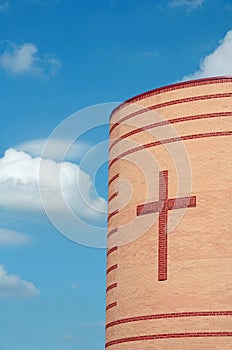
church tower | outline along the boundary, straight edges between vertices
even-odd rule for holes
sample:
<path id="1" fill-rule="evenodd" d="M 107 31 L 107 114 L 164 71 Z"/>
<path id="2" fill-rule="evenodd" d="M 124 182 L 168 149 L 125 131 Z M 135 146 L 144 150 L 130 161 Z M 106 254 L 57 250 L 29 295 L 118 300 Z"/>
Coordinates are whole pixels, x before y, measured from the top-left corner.
<path id="1" fill-rule="evenodd" d="M 217 77 L 183 82 L 146 92 L 128 100 L 113 111 L 110 124 L 109 195 L 106 308 L 106 350 L 228 350 L 232 348 L 232 182 L 232 77 Z"/>

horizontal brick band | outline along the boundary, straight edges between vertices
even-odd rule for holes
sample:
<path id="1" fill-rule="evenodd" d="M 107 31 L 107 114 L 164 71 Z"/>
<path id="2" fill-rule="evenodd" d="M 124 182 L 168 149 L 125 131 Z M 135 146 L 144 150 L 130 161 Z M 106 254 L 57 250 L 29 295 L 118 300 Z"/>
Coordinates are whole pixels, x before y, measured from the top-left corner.
<path id="1" fill-rule="evenodd" d="M 107 256 L 108 256 L 119 249 L 117 248 L 119 247 L 115 246 L 111 248 L 107 251 Z M 108 234 L 108 236 L 109 236 L 109 235 Z"/>
<path id="2" fill-rule="evenodd" d="M 108 221 L 114 216 L 117 214 L 118 214 L 119 210 L 116 210 L 114 211 L 110 213 L 109 213 L 108 217 Z"/>
<path id="3" fill-rule="evenodd" d="M 118 196 L 118 192 L 113 193 L 108 199 L 108 203 L 109 202 L 114 199 L 114 198 Z"/>
<path id="4" fill-rule="evenodd" d="M 221 76 L 221 77 L 206 78 L 194 80 L 187 81 L 169 85 L 159 88 L 154 89 L 140 94 L 128 99 L 113 110 L 111 114 L 111 118 L 117 112 L 123 108 L 129 105 L 129 104 L 137 102 L 149 97 L 163 93 L 169 92 L 174 90 L 185 89 L 187 88 L 200 86 L 207 85 L 219 84 L 232 82 L 232 78 L 230 77 Z"/>
<path id="5" fill-rule="evenodd" d="M 118 320 L 111 322 L 106 325 L 106 329 L 115 326 L 126 323 L 151 320 L 160 319 L 180 318 L 189 317 L 203 317 L 228 316 L 232 316 L 232 311 L 200 311 L 196 312 L 187 312 L 171 313 L 159 314 L 140 316 L 127 318 Z"/>
<path id="6" fill-rule="evenodd" d="M 109 165 L 109 168 L 116 162 L 120 159 L 128 155 L 136 152 L 142 150 L 153 147 L 158 146 L 165 144 L 183 141 L 197 139 L 214 137 L 225 136 L 230 136 L 232 135 L 232 131 L 220 131 L 220 132 L 200 133 L 201 134 L 186 135 L 173 138 L 165 139 L 160 141 L 156 141 L 140 146 L 136 147 L 125 152 L 120 155 L 112 160 Z"/>
<path id="7" fill-rule="evenodd" d="M 205 100 L 223 98 L 230 98 L 232 97 L 232 93 L 221 93 L 217 94 L 211 94 L 198 96 L 194 96 L 186 98 L 179 99 L 165 102 L 157 104 L 144 108 L 141 109 L 125 116 L 117 122 L 111 126 L 110 131 L 110 135 L 114 129 L 119 125 L 124 122 L 136 116 L 147 112 L 150 111 L 165 107 L 174 105 L 179 104 L 192 102 Z"/>
<path id="8" fill-rule="evenodd" d="M 219 112 L 217 113 L 211 113 L 194 115 L 176 118 L 169 120 L 165 120 L 147 125 L 133 130 L 125 134 L 120 136 L 119 138 L 114 140 L 109 149 L 111 150 L 116 144 L 122 140 L 127 138 L 135 134 L 137 134 L 144 131 L 166 125 L 179 123 L 181 122 L 185 122 L 197 120 L 213 118 L 227 117 L 232 116 L 232 112 Z"/>
<path id="9" fill-rule="evenodd" d="M 107 269 L 106 274 L 107 274 L 114 270 L 118 268 L 118 265 L 116 264 L 111 266 Z"/>
<path id="10" fill-rule="evenodd" d="M 107 311 L 112 308 L 116 306 L 117 306 L 117 302 L 114 302 L 106 306 L 106 311 Z"/>
<path id="11" fill-rule="evenodd" d="M 117 283 L 114 283 L 110 285 L 106 288 L 106 293 L 113 289 L 117 287 Z"/>
<path id="12" fill-rule="evenodd" d="M 172 198 L 171 198 L 165 201 L 162 201 L 152 202 L 140 205 L 137 206 L 137 214 L 138 216 L 143 215 L 147 215 L 145 214 L 160 212 L 164 209 L 169 210 L 185 208 L 190 207 L 195 207 L 196 205 L 196 196 L 190 196 L 192 197 Z"/>
<path id="13" fill-rule="evenodd" d="M 118 228 L 116 227 L 110 231 L 107 236 L 107 238 L 108 238 L 114 234 L 114 233 L 118 232 Z"/>
<path id="14" fill-rule="evenodd" d="M 113 345 L 130 342 L 139 341 L 152 340 L 161 339 L 165 339 L 176 338 L 174 339 L 183 338 L 198 338 L 219 337 L 232 337 L 232 332 L 185 332 L 183 333 L 169 333 L 159 334 L 147 335 L 130 337 L 119 339 L 114 340 L 106 343 L 105 348 L 109 347 Z"/>
<path id="15" fill-rule="evenodd" d="M 111 185 L 113 181 L 115 181 L 118 177 L 119 179 L 119 173 L 116 174 L 109 180 L 108 185 L 109 187 Z"/>

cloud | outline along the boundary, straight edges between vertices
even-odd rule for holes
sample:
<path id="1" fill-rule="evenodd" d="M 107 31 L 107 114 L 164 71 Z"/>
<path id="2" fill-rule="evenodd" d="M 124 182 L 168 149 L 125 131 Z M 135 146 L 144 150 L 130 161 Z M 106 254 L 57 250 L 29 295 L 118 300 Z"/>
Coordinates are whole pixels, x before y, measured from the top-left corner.
<path id="1" fill-rule="evenodd" d="M 104 329 L 106 324 L 105 321 L 98 321 L 97 324 L 99 327 L 104 327 Z"/>
<path id="2" fill-rule="evenodd" d="M 56 161 L 60 159 L 59 155 L 62 154 L 64 149 L 67 149 L 68 151 L 64 158 L 67 160 L 73 160 L 77 161 L 81 159 L 86 152 L 90 149 L 90 145 L 83 143 L 75 143 L 69 148 L 70 140 L 58 139 L 50 139 L 49 142 L 49 147 L 46 148 L 46 158 L 48 158 Z M 24 151 L 35 157 L 42 157 L 44 147 L 48 139 L 38 139 L 30 141 L 19 144 L 15 147 L 19 150 Z"/>
<path id="3" fill-rule="evenodd" d="M 97 53 L 101 56 L 106 57 L 112 57 L 117 58 L 121 60 L 131 60 L 131 59 L 140 61 L 143 60 L 152 59 L 159 56 L 159 51 L 156 49 L 132 50 L 130 47 L 119 44 L 120 45 L 115 45 L 109 48 L 105 49 L 99 48 Z"/>
<path id="4" fill-rule="evenodd" d="M 88 174 L 81 170 L 78 165 L 68 162 L 59 163 L 49 159 L 42 159 L 39 157 L 34 158 L 25 152 L 12 149 L 8 149 L 0 160 L 0 207 L 7 209 L 14 210 L 32 212 L 41 212 L 44 210 L 41 203 L 40 192 L 43 194 L 43 202 L 46 203 L 46 207 L 51 209 L 55 213 L 60 214 L 64 213 L 65 205 L 74 213 L 79 217 L 97 220 L 102 219 L 107 207 L 106 202 L 103 198 L 99 197 L 95 191 L 93 182 Z"/>
<path id="5" fill-rule="evenodd" d="M 77 340 L 78 339 L 74 336 L 68 333 L 64 335 L 64 340 L 67 342 L 71 343 L 75 343 Z"/>
<path id="6" fill-rule="evenodd" d="M 158 51 L 154 50 L 146 50 L 148 51 L 141 52 L 141 56 L 145 58 L 153 58 L 158 56 Z"/>
<path id="7" fill-rule="evenodd" d="M 184 76 L 183 80 L 195 79 L 200 78 L 215 76 L 232 75 L 232 30 L 229 30 L 223 39 L 219 42 L 219 46 L 210 54 L 201 60 L 200 65 L 200 69 L 194 73 L 186 76 Z"/>
<path id="8" fill-rule="evenodd" d="M 38 295 L 39 294 L 39 290 L 35 287 L 33 283 L 20 279 L 20 277 L 16 275 L 10 275 L 5 269 L 3 265 L 0 265 L 0 298 L 9 297 L 33 297 Z"/>
<path id="9" fill-rule="evenodd" d="M 226 4 L 224 8 L 226 10 L 224 11 L 231 12 L 232 12 L 232 5 L 230 4 Z"/>
<path id="10" fill-rule="evenodd" d="M 77 283 L 72 283 L 70 287 L 72 287 L 70 288 L 75 290 L 79 289 L 79 287 Z"/>
<path id="11" fill-rule="evenodd" d="M 29 244 L 31 241 L 29 237 L 23 234 L 18 232 L 5 229 L 0 229 L 0 247 L 21 246 L 19 245 L 22 245 Z"/>
<path id="12" fill-rule="evenodd" d="M 38 49 L 36 45 L 32 43 L 25 43 L 21 45 L 7 41 L 4 42 L 6 47 L 4 51 L 0 56 L 0 67 L 10 73 L 17 75 L 28 74 L 28 73 L 40 76 L 52 75 L 55 74 L 60 67 L 60 61 L 54 56 L 50 54 L 43 56 L 38 56 Z"/>
<path id="13" fill-rule="evenodd" d="M 100 320 L 96 322 L 87 322 L 81 323 L 81 326 L 88 328 L 104 327 L 105 327 L 105 321 L 100 321 Z"/>
<path id="14" fill-rule="evenodd" d="M 178 8 L 183 7 L 190 11 L 194 10 L 199 7 L 203 4 L 205 0 L 173 0 L 169 2 L 169 5 L 174 8 Z"/>
<path id="15" fill-rule="evenodd" d="M 31 0 L 31 3 L 45 5 L 43 4 L 47 5 L 49 4 L 53 4 L 55 5 L 63 2 L 65 0 Z"/>
<path id="16" fill-rule="evenodd" d="M 7 12 L 10 8 L 10 4 L 8 0 L 4 0 L 6 1 L 0 1 L 0 12 Z"/>

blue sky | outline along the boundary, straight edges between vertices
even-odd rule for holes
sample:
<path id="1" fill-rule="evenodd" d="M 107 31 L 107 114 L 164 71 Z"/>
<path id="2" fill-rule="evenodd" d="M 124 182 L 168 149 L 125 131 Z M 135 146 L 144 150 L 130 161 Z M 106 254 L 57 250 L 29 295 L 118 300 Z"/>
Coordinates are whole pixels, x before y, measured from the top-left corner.
<path id="1" fill-rule="evenodd" d="M 103 0 L 0 0 L 0 114 L 1 118 L 0 161 L 0 350 L 73 350 L 104 350 L 105 288 L 105 249 L 96 248 L 104 245 L 96 239 L 88 240 L 97 226 L 101 236 L 106 234 L 105 214 L 107 195 L 107 144 L 108 132 L 107 117 L 115 104 L 144 91 L 182 80 L 219 75 L 232 75 L 232 3 L 228 0 L 145 0 L 141 1 Z M 64 214 L 64 203 L 58 202 L 61 191 L 73 215 L 81 220 L 70 223 L 69 217 Z M 48 138 L 50 143 L 45 153 L 41 151 Z M 104 103 L 108 104 L 95 107 L 76 113 L 84 108 Z M 61 157 L 75 141 L 65 158 Z M 39 187 L 42 192 L 43 206 L 40 199 Z M 44 206 L 52 222 L 45 214 Z M 57 173 L 62 170 L 60 179 Z M 41 174 L 41 163 L 44 167 Z M 63 233 L 59 233 L 60 225 Z"/>

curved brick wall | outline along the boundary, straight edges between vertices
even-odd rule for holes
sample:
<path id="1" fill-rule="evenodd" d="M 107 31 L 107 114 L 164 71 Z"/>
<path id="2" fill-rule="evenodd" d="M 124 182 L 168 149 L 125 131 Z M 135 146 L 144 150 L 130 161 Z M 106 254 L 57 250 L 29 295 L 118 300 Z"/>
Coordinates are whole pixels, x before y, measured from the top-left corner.
<path id="1" fill-rule="evenodd" d="M 186 349 L 191 350 L 232 349 L 232 226 L 231 222 L 232 204 L 232 157 L 231 153 L 232 137 L 232 78 L 220 77 L 176 84 L 144 93 L 125 102 L 112 113 L 110 128 L 109 197 L 107 269 L 106 338 L 106 349 L 119 350 L 179 350 Z"/>

